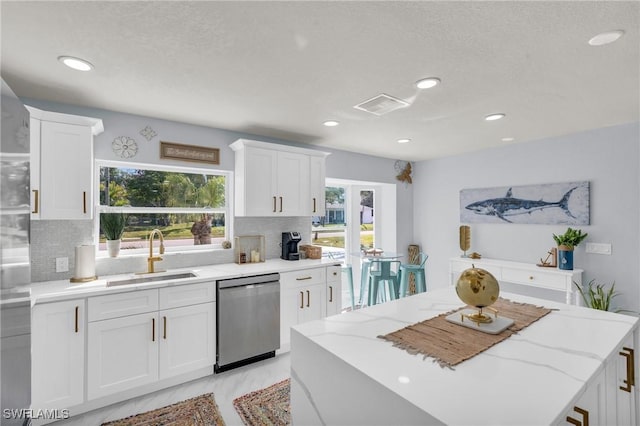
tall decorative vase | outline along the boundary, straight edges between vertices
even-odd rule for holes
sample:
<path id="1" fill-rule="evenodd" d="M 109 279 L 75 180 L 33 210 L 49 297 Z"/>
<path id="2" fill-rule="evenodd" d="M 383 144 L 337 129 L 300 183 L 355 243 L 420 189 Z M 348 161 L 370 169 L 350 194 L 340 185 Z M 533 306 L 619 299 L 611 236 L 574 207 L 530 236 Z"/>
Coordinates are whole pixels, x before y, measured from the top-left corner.
<path id="1" fill-rule="evenodd" d="M 121 240 L 119 239 L 117 240 L 106 240 L 106 244 L 108 255 L 111 257 L 117 257 L 119 253 L 120 249 Z"/>
<path id="2" fill-rule="evenodd" d="M 558 268 L 565 270 L 573 270 L 573 249 L 566 246 L 560 245 L 558 248 Z"/>

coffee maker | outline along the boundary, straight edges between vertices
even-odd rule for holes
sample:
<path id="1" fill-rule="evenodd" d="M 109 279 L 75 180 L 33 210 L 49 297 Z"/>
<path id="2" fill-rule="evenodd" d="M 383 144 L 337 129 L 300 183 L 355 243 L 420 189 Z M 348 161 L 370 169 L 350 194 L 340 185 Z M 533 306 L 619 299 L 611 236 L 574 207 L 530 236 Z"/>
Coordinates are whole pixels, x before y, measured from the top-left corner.
<path id="1" fill-rule="evenodd" d="M 285 260 L 299 260 L 298 244 L 301 240 L 300 232 L 282 232 L 282 242 L 281 244 L 282 250 L 281 258 Z"/>

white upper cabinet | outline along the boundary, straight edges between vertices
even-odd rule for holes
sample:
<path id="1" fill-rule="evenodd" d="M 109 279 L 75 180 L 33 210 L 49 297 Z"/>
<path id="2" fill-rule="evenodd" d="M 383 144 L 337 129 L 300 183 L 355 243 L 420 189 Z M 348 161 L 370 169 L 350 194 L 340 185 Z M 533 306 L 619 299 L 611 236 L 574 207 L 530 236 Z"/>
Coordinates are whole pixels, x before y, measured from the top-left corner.
<path id="1" fill-rule="evenodd" d="M 324 210 L 325 158 L 328 153 L 313 150 L 249 140 L 240 139 L 229 146 L 235 151 L 235 215 L 240 216 L 305 216 L 320 215 L 314 212 L 314 206 L 317 211 Z"/>
<path id="2" fill-rule="evenodd" d="M 102 121 L 98 119 L 43 111 L 27 106 L 31 116 L 31 161 L 32 219 L 93 219 L 93 185 L 94 181 L 93 164 L 93 137 L 103 131 Z"/>

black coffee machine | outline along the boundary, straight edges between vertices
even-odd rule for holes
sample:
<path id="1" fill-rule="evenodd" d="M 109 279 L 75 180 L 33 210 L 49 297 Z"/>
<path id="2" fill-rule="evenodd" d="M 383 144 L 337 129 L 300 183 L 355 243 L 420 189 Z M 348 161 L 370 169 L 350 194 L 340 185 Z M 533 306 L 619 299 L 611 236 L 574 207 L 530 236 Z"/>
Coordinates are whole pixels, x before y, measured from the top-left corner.
<path id="1" fill-rule="evenodd" d="M 282 250 L 281 258 L 285 260 L 299 260 L 298 244 L 301 240 L 300 232 L 282 232 L 282 242 L 281 244 Z"/>

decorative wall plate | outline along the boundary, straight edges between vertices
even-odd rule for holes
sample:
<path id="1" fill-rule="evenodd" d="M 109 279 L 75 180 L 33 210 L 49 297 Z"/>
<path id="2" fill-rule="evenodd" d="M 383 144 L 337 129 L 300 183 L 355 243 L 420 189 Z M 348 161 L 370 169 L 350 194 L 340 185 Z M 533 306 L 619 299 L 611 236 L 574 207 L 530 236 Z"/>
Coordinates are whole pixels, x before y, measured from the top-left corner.
<path id="1" fill-rule="evenodd" d="M 139 133 L 147 139 L 147 141 L 149 141 L 154 138 L 157 134 L 151 127 L 147 125 L 144 129 L 142 129 Z"/>
<path id="2" fill-rule="evenodd" d="M 127 136 L 119 136 L 114 139 L 112 143 L 112 149 L 114 153 L 118 156 L 122 158 L 132 158 L 137 154 L 138 148 L 136 141 L 134 139 Z"/>

